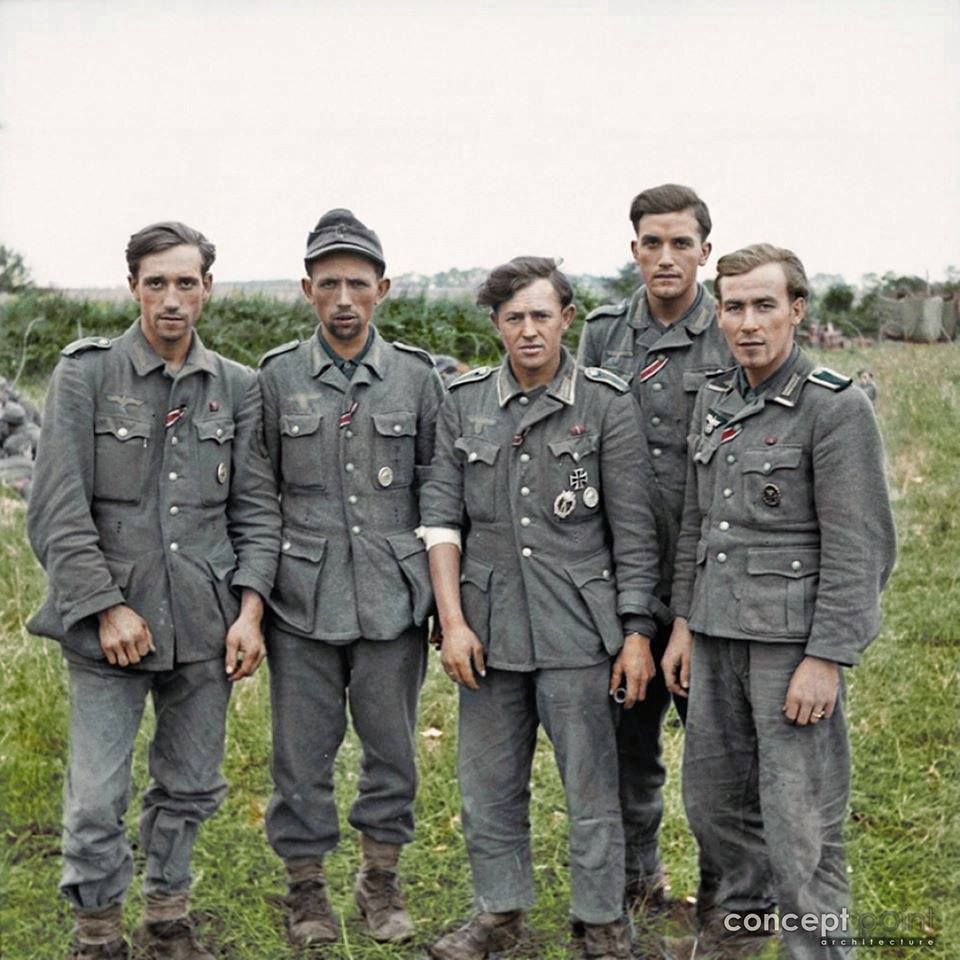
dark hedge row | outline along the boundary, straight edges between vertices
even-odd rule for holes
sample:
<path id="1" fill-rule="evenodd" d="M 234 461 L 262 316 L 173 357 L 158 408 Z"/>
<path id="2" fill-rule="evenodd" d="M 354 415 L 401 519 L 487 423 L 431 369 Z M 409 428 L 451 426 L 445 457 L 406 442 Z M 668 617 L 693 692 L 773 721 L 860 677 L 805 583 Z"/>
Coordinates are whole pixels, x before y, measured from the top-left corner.
<path id="1" fill-rule="evenodd" d="M 136 304 L 75 300 L 54 293 L 30 292 L 9 298 L 0 308 L 0 336 L 4 345 L 0 358 L 0 374 L 10 379 L 18 374 L 27 378 L 45 377 L 51 371 L 63 346 L 77 338 L 94 335 L 117 336 L 137 317 Z M 387 299 L 378 309 L 375 322 L 387 340 L 399 340 L 423 347 L 432 353 L 452 355 L 472 366 L 497 360 L 499 341 L 485 311 L 463 300 L 429 300 L 424 297 L 399 297 Z M 315 326 L 315 318 L 309 306 L 303 301 L 286 302 L 264 297 L 213 297 L 204 309 L 199 328 L 206 346 L 254 367 L 264 352 L 288 340 L 309 337 Z M 578 322 L 566 339 L 574 347 L 583 313 L 596 305 L 596 298 L 582 292 L 578 296 Z"/>

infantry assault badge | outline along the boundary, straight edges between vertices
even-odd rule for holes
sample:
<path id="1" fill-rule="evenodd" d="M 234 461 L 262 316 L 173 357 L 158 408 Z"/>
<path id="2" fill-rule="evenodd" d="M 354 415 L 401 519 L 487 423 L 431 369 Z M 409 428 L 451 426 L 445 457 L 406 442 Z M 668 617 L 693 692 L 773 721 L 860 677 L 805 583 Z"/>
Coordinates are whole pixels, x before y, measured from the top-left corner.
<path id="1" fill-rule="evenodd" d="M 556 498 L 553 505 L 554 515 L 563 520 L 570 515 L 575 509 L 577 500 L 575 492 L 571 490 L 563 490 Z"/>

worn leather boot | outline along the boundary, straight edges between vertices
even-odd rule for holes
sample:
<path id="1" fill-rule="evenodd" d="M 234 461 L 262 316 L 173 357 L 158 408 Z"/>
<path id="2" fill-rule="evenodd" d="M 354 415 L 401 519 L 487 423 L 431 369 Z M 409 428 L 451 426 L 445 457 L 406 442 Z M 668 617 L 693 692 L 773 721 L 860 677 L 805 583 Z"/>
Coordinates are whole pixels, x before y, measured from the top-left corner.
<path id="1" fill-rule="evenodd" d="M 625 917 L 612 922 L 600 924 L 584 923 L 583 956 L 589 960 L 630 960 L 632 947 L 632 939 L 629 921 Z"/>
<path id="2" fill-rule="evenodd" d="M 196 940 L 191 920 L 186 915 L 178 918 L 167 920 L 145 921 L 136 932 L 134 942 L 137 953 L 137 960 L 215 960 L 214 956 Z"/>
<path id="3" fill-rule="evenodd" d="M 363 859 L 355 883 L 355 899 L 366 927 L 372 938 L 380 942 L 401 942 L 410 939 L 415 931 L 414 923 L 406 910 L 403 896 L 397 879 L 397 867 L 401 846 L 393 844 L 381 843 L 362 834 L 361 841 Z"/>
<path id="4" fill-rule="evenodd" d="M 485 960 L 492 952 L 506 950 L 516 945 L 523 935 L 523 911 L 513 911 L 502 913 L 476 913 L 466 924 L 442 937 L 427 950 L 432 960 Z"/>
<path id="5" fill-rule="evenodd" d="M 71 945 L 67 960 L 129 960 L 129 947 L 122 933 L 122 905 L 118 904 L 94 911 L 75 911 L 74 939 Z"/>
<path id="6" fill-rule="evenodd" d="M 287 868 L 288 882 L 288 895 L 283 899 L 287 910 L 286 923 L 289 942 L 295 947 L 335 943 L 340 938 L 340 927 L 327 896 L 325 878 L 321 861 L 311 864 Z"/>

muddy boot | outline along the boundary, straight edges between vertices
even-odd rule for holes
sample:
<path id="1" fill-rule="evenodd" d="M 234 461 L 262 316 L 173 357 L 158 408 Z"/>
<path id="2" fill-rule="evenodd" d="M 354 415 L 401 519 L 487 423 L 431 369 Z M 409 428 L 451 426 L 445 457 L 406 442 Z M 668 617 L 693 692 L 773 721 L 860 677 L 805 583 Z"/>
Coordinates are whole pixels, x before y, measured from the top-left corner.
<path id="1" fill-rule="evenodd" d="M 625 917 L 614 921 L 601 924 L 584 923 L 583 955 L 586 960 L 627 960 L 631 957 L 632 939 L 629 921 Z"/>
<path id="2" fill-rule="evenodd" d="M 435 960 L 484 960 L 494 952 L 508 949 L 516 945 L 523 935 L 523 911 L 512 911 L 503 913 L 476 913 L 466 924 L 442 937 L 428 949 L 429 956 Z"/>
<path id="3" fill-rule="evenodd" d="M 214 956 L 198 942 L 195 936 L 192 923 L 188 915 L 189 895 L 184 893 L 175 895 L 146 894 L 144 921 L 136 932 L 134 939 L 137 960 L 215 960 Z"/>
<path id="4" fill-rule="evenodd" d="M 378 842 L 361 834 L 362 863 L 356 878 L 355 891 L 356 902 L 366 927 L 372 938 L 380 942 L 400 942 L 410 939 L 415 931 L 413 922 L 406 910 L 404 900 L 397 878 L 397 865 L 401 846 Z"/>
<path id="5" fill-rule="evenodd" d="M 287 863 L 288 895 L 283 899 L 287 910 L 286 923 L 289 942 L 295 947 L 335 943 L 340 938 L 340 927 L 328 900 L 322 860 L 294 866 Z"/>
<path id="6" fill-rule="evenodd" d="M 67 960 L 129 960 L 129 948 L 122 932 L 122 905 L 117 904 L 99 910 L 89 911 L 75 910 L 74 938 Z"/>

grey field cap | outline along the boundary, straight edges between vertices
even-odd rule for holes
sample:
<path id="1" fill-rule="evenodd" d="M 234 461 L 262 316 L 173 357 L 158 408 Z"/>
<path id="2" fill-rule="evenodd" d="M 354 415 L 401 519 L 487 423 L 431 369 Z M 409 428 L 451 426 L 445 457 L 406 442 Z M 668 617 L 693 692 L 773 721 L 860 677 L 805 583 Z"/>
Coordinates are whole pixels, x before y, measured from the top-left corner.
<path id="1" fill-rule="evenodd" d="M 308 236 L 304 262 L 308 273 L 311 262 L 322 256 L 337 252 L 344 252 L 358 254 L 373 261 L 385 270 L 386 265 L 380 241 L 376 233 L 357 219 L 349 209 L 337 208 L 325 213 Z"/>

